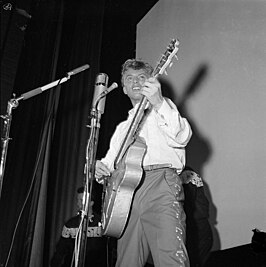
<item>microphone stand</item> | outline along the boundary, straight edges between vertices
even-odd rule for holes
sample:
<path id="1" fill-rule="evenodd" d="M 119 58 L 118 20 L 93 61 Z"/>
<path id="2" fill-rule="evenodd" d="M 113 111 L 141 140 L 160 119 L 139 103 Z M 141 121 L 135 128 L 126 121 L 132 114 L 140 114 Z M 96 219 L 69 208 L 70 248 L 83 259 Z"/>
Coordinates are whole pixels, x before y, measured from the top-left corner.
<path id="1" fill-rule="evenodd" d="M 90 219 L 90 214 L 92 214 L 92 206 L 90 205 L 91 201 L 92 184 L 95 173 L 96 151 L 97 153 L 98 140 L 100 125 L 101 112 L 97 108 L 99 101 L 105 96 L 100 96 L 96 101 L 95 105 L 92 107 L 90 116 L 91 120 L 90 129 L 90 136 L 87 143 L 86 150 L 85 176 L 85 181 L 84 192 L 85 196 L 83 197 L 84 201 L 81 213 L 81 220 L 80 231 L 77 238 L 77 247 L 76 251 L 77 255 L 75 255 L 75 267 L 84 267 L 85 265 L 86 254 L 87 232 L 88 227 Z"/>
<path id="2" fill-rule="evenodd" d="M 86 64 L 73 70 L 67 73 L 66 77 L 64 77 L 41 87 L 39 87 L 23 94 L 20 97 L 16 98 L 15 97 L 9 100 L 8 102 L 6 115 L 1 115 L 1 117 L 4 121 L 3 128 L 3 136 L 1 139 L 2 146 L 1 151 L 0 172 L 0 200 L 1 198 L 2 187 L 4 174 L 8 147 L 9 141 L 11 139 L 9 136 L 12 118 L 12 111 L 13 109 L 18 107 L 20 99 L 21 100 L 25 100 L 41 93 L 53 87 L 65 82 L 70 79 L 71 76 L 76 74 L 89 68 L 89 64 Z"/>

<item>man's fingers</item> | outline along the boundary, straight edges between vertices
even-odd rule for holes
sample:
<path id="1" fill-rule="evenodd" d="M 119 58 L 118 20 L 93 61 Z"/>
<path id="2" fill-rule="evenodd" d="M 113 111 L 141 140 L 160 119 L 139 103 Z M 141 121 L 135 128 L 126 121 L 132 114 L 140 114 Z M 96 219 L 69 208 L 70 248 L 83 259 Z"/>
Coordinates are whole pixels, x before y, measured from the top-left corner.
<path id="1" fill-rule="evenodd" d="M 109 176 L 110 174 L 110 172 L 106 165 L 100 161 L 97 161 L 96 163 L 96 167 L 95 174 L 97 178 L 100 178 L 102 176 Z"/>
<path id="2" fill-rule="evenodd" d="M 99 170 L 100 170 L 102 175 L 109 176 L 110 174 L 109 170 L 108 169 L 105 165 L 101 165 L 103 166 L 100 166 Z"/>
<path id="3" fill-rule="evenodd" d="M 96 180 L 99 184 L 103 184 L 105 177 L 97 178 L 96 176 Z"/>

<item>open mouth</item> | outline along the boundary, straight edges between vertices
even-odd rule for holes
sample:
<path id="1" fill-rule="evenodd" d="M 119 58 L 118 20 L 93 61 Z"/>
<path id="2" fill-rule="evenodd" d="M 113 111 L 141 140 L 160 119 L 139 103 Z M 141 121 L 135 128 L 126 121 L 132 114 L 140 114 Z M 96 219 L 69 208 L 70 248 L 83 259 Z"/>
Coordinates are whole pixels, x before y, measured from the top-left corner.
<path id="1" fill-rule="evenodd" d="M 131 89 L 134 91 L 139 91 L 141 88 L 142 87 L 136 86 Z"/>

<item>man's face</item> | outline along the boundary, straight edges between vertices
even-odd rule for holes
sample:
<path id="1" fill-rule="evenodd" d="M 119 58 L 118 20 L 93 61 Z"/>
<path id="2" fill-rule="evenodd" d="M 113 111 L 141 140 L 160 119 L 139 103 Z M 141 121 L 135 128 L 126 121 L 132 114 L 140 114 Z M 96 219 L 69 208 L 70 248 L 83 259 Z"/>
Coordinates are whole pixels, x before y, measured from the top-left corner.
<path id="1" fill-rule="evenodd" d="M 130 68 L 124 73 L 123 78 L 123 85 L 124 83 L 123 89 L 124 93 L 128 95 L 128 96 L 131 100 L 132 104 L 134 105 L 140 101 L 143 95 L 140 92 L 140 90 L 145 82 L 150 76 L 144 69 L 136 70 Z"/>

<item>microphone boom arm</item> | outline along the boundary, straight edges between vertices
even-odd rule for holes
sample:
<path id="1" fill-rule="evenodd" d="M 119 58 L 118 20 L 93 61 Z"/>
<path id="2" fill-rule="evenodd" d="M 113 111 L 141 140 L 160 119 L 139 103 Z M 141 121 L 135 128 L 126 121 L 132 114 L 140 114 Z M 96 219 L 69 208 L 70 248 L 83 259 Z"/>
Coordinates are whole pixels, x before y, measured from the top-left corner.
<path id="1" fill-rule="evenodd" d="M 20 97 L 16 98 L 15 97 L 9 100 L 7 106 L 7 111 L 6 115 L 1 115 L 0 117 L 4 120 L 3 125 L 3 138 L 1 135 L 2 150 L 1 148 L 0 175 L 0 198 L 1 200 L 1 196 L 3 180 L 7 155 L 8 146 L 10 138 L 9 135 L 11 126 L 12 116 L 12 111 L 13 109 L 18 107 L 19 103 L 20 100 L 24 100 L 28 99 L 45 91 L 60 84 L 65 82 L 70 79 L 71 76 L 76 74 L 89 68 L 89 64 L 86 64 L 82 66 L 71 71 L 67 73 L 67 76 L 50 83 L 46 85 L 32 90 L 21 95 Z"/>

